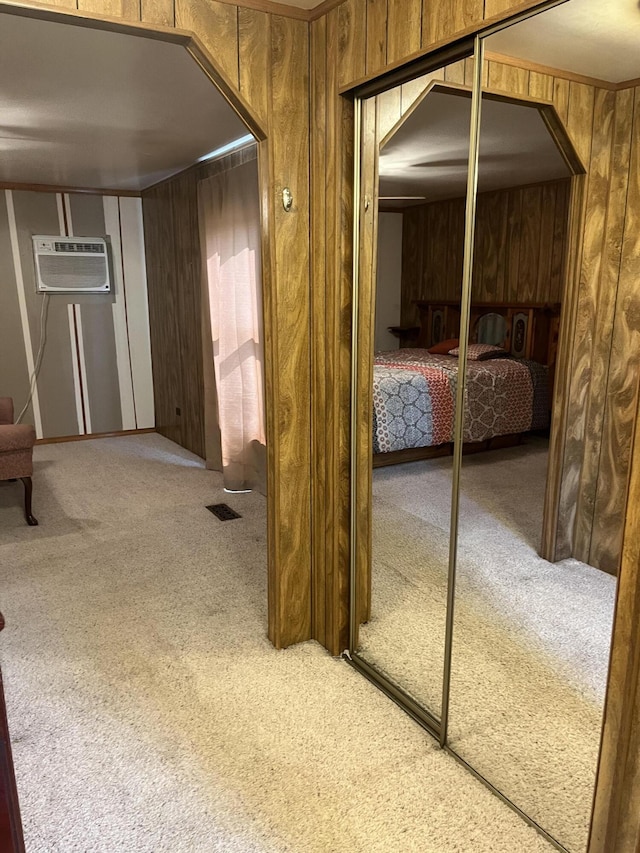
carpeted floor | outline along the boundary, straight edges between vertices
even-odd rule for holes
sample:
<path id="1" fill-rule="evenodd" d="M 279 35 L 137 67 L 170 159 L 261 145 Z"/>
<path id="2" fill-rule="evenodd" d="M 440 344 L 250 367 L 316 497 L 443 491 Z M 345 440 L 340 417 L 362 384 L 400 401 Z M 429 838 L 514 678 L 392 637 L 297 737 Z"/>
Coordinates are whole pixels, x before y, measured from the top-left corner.
<path id="1" fill-rule="evenodd" d="M 572 851 L 585 851 L 599 742 L 615 593 L 615 578 L 572 559 L 551 565 L 535 554 L 541 530 L 547 449 L 545 441 L 533 439 L 529 445 L 464 458 L 462 473 L 459 552 L 450 707 L 450 744 L 463 758 Z M 447 458 L 375 470 L 374 475 L 374 536 L 372 620 L 360 630 L 363 655 L 436 712 L 440 710 L 452 461 Z"/>
<path id="2" fill-rule="evenodd" d="M 0 485 L 0 608 L 8 623 L 0 638 L 0 653 L 28 853 L 254 853 L 341 853 L 411 851 L 423 853 L 507 853 L 550 850 L 546 842 L 445 753 L 398 708 L 343 662 L 332 658 L 314 642 L 276 653 L 266 638 L 265 501 L 258 495 L 224 495 L 218 475 L 205 471 L 200 460 L 157 435 L 36 447 L 35 510 L 41 526 L 31 529 L 22 523 L 19 484 Z M 244 515 L 240 520 L 219 523 L 203 506 L 225 500 Z"/>

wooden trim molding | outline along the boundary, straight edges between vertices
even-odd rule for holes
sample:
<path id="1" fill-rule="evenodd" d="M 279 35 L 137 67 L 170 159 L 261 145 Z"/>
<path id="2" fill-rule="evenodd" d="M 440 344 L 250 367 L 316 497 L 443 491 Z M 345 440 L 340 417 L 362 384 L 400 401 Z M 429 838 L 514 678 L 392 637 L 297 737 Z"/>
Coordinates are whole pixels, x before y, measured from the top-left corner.
<path id="1" fill-rule="evenodd" d="M 258 159 L 258 141 L 254 140 L 214 159 L 195 163 L 159 181 L 144 188 L 140 194 L 141 196 L 148 191 L 167 185 L 188 173 L 195 172 L 198 180 L 205 178 L 250 160 Z M 221 168 L 216 168 L 216 164 L 226 164 L 230 164 Z"/>
<path id="2" fill-rule="evenodd" d="M 141 191 L 106 188 L 74 187 L 43 184 L 20 183 L 10 182 L 0 182 L 0 190 L 25 191 L 51 193 L 74 194 L 85 194 L 105 196 L 130 197 L 141 198 Z"/>
<path id="3" fill-rule="evenodd" d="M 548 66 L 528 60 L 520 58 L 489 51 L 485 51 L 485 60 L 497 62 L 506 65 L 567 80 L 613 91 L 624 86 L 624 84 L 620 84 Z"/>
<path id="4" fill-rule="evenodd" d="M 629 80 L 623 81 L 617 84 L 616 87 L 617 91 L 629 88 L 634 88 L 640 86 L 640 77 Z"/>
<path id="5" fill-rule="evenodd" d="M 312 21 L 318 20 L 346 1 L 344 0 L 325 0 L 309 11 L 307 20 Z"/>
<path id="6" fill-rule="evenodd" d="M 281 16 L 309 22 L 317 20 L 342 4 L 346 0 L 324 0 L 317 5 L 310 9 L 306 9 L 283 3 L 279 3 L 272 0 L 220 0 L 220 2 Z"/>
<path id="7" fill-rule="evenodd" d="M 608 81 L 545 65 L 524 59 L 501 54 L 496 52 L 485 51 L 485 59 L 518 68 L 590 86 L 611 91 L 617 91 L 629 88 L 633 88 L 640 85 L 640 78 L 617 82 Z"/>
<path id="8" fill-rule="evenodd" d="M 156 428 L 139 429 L 116 431 L 100 433 L 88 433 L 79 435 L 63 436 L 59 436 L 48 438 L 37 439 L 35 445 L 43 445 L 72 442 L 96 439 L 148 434 L 155 433 Z"/>

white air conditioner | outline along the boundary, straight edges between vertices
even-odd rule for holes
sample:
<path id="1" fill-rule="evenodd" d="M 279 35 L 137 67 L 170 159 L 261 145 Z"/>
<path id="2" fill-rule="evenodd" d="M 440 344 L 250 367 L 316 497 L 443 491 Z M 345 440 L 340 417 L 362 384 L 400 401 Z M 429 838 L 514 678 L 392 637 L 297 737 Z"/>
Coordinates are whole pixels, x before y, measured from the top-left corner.
<path id="1" fill-rule="evenodd" d="M 44 293 L 108 293 L 111 289 L 107 244 L 104 238 L 48 236 L 37 235 L 32 237 L 36 272 L 37 291 Z"/>

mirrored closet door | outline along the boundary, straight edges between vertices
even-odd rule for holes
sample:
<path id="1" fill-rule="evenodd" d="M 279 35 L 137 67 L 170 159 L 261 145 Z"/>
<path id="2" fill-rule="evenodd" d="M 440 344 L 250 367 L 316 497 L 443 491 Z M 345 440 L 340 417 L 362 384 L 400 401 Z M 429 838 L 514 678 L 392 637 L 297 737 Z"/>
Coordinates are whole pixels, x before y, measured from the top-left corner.
<path id="1" fill-rule="evenodd" d="M 420 80 L 356 103 L 361 128 L 354 330 L 353 467 L 352 655 L 354 664 L 424 725 L 453 754 L 561 849 L 586 852 L 598 757 L 624 520 L 640 355 L 634 318 L 639 304 L 635 223 L 640 202 L 640 9 L 624 1 L 567 0 L 488 31 L 475 42 L 476 54 L 451 65 L 403 110 L 402 90 L 420 90 Z M 387 103 L 397 111 L 379 133 L 381 106 Z M 451 413 L 445 436 L 434 432 L 445 411 Z M 422 149 L 411 141 L 413 113 Z"/>
<path id="2" fill-rule="evenodd" d="M 358 614 L 352 652 L 387 691 L 400 693 L 431 728 L 437 729 L 442 711 L 452 491 L 452 442 L 455 411 L 453 376 L 447 373 L 447 351 L 458 344 L 461 313 L 459 283 L 462 270 L 471 106 L 466 87 L 471 66 L 463 59 L 361 102 L 360 238 L 359 371 L 368 391 L 360 396 L 356 426 L 361 450 L 368 454 L 359 481 L 361 504 L 355 592 Z M 440 301 L 436 311 L 424 296 L 435 291 Z M 369 519 L 367 494 L 373 494 Z"/>
<path id="3" fill-rule="evenodd" d="M 448 746 L 569 851 L 585 851 L 587 845 L 607 678 L 627 475 L 610 451 L 615 444 L 628 455 L 631 424 L 611 393 L 626 360 L 615 344 L 624 345 L 625 311 L 615 247 L 625 242 L 617 219 L 625 203 L 619 193 L 628 184 L 630 163 L 620 147 L 632 144 L 633 89 L 623 82 L 640 76 L 640 55 L 623 34 L 626 4 L 571 0 L 485 38 L 478 183 L 465 420 L 466 439 L 477 444 L 487 439 L 505 448 L 466 456 L 462 463 Z M 483 405 L 484 385 L 494 387 L 490 411 Z M 640 11 L 636 9 L 636 39 L 640 34 Z"/>

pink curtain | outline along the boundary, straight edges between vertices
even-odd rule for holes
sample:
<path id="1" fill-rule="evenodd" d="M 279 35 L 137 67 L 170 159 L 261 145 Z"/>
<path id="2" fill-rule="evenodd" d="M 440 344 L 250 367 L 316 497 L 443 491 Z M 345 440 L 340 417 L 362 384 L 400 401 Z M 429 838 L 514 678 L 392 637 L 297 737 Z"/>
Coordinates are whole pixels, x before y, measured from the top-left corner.
<path id="1" fill-rule="evenodd" d="M 253 160 L 201 181 L 198 188 L 201 228 L 205 258 L 206 280 L 204 304 L 208 303 L 215 384 L 208 382 L 205 363 L 205 392 L 209 388 L 205 427 L 212 440 L 207 442 L 209 467 L 222 468 L 225 487 L 231 490 L 255 489 L 266 494 L 266 446 L 264 408 L 264 364 L 261 284 L 261 235 L 257 161 Z"/>

